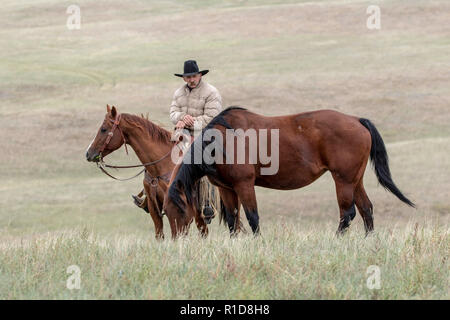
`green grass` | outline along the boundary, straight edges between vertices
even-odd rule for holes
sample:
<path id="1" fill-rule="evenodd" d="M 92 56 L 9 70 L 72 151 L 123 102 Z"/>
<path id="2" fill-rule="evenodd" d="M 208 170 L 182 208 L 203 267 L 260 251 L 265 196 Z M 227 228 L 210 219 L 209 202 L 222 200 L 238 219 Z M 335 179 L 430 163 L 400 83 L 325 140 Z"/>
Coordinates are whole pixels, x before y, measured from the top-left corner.
<path id="1" fill-rule="evenodd" d="M 364 238 L 361 233 L 352 231 L 343 237 L 337 239 L 331 227 L 319 228 L 314 225 L 290 225 L 283 224 L 267 226 L 263 236 L 256 239 L 249 235 L 242 235 L 236 239 L 230 239 L 224 229 L 218 229 L 207 239 L 201 239 L 195 234 L 174 242 L 168 241 L 161 243 L 136 235 L 103 237 L 86 230 L 61 232 L 12 240 L 1 245 L 0 299 L 90 299 L 94 298 L 109 299 L 287 299 L 401 299 L 409 298 L 434 299 L 448 299 L 448 258 L 449 244 L 448 231 L 437 225 L 393 227 Z M 81 289 L 67 290 L 66 283 L 69 276 L 66 271 L 70 265 L 77 265 L 81 270 Z M 373 264 L 380 268 L 380 289 L 369 289 L 366 284 L 369 276 L 366 269 Z"/>

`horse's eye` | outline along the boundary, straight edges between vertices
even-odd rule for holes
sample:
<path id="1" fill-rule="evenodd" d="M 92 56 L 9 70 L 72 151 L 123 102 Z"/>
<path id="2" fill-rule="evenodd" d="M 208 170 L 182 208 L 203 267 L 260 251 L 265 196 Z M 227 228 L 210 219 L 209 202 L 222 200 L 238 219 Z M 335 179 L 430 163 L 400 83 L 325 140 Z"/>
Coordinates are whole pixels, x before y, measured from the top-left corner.
<path id="1" fill-rule="evenodd" d="M 108 130 L 105 128 L 101 128 L 101 132 L 104 133 Z"/>

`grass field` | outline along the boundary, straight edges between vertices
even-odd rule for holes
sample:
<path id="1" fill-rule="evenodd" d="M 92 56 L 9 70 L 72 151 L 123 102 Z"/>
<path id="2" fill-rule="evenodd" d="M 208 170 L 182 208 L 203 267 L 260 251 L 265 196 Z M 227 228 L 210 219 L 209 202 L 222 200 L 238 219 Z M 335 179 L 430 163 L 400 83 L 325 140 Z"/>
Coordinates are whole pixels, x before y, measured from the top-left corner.
<path id="1" fill-rule="evenodd" d="M 393 227 L 390 231 L 383 230 L 366 239 L 357 233 L 351 233 L 346 238 L 336 239 L 333 233 L 334 226 L 309 223 L 295 226 L 282 224 L 266 229 L 262 238 L 256 239 L 251 236 L 242 236 L 237 239 L 230 239 L 224 230 L 216 230 L 206 241 L 194 235 L 176 242 L 157 243 L 148 237 L 130 235 L 122 236 L 99 236 L 87 230 L 57 232 L 36 236 L 26 241 L 13 239 L 1 247 L 2 253 L 0 260 L 3 269 L 0 278 L 2 286 L 1 298 L 104 299 L 264 299 L 400 299 L 411 298 L 439 299 L 447 297 L 448 283 L 448 233 L 434 225 Z M 66 290 L 67 273 L 66 268 L 73 264 L 79 266 L 81 273 L 81 289 Z M 376 264 L 380 269 L 380 289 L 369 289 L 366 285 L 368 276 L 367 267 Z"/>
<path id="2" fill-rule="evenodd" d="M 81 9 L 81 30 L 68 30 L 66 25 L 68 1 L 42 0 L 30 2 L 5 0 L 0 11 L 0 144 L 0 298 L 19 299 L 25 298 L 180 299 L 300 299 L 449 299 L 450 137 L 450 7 L 449 1 L 255 1 L 212 1 L 206 6 L 203 1 L 77 1 Z M 375 233 L 366 239 L 359 214 L 345 237 L 333 236 L 338 224 L 338 210 L 333 181 L 328 173 L 308 187 L 291 192 L 257 188 L 262 235 L 258 240 L 246 234 L 230 240 L 225 228 L 213 220 L 209 239 L 200 240 L 195 229 L 185 240 L 156 242 L 150 217 L 133 205 L 130 195 L 141 190 L 141 180 L 120 183 L 109 179 L 83 157 L 103 117 L 107 103 L 116 105 L 121 112 L 148 113 L 151 119 L 169 129 L 168 110 L 173 93 L 182 83 L 172 73 L 181 71 L 184 59 L 196 58 L 201 68 L 212 70 L 204 79 L 220 89 L 225 105 L 239 105 L 268 116 L 322 109 L 333 109 L 373 120 L 387 144 L 393 178 L 402 191 L 417 204 L 418 209 L 410 209 L 378 185 L 372 169 L 366 170 L 365 185 L 374 207 Z M 377 3 L 381 9 L 381 30 L 366 29 L 366 7 Z M 67 266 L 78 265 L 81 270 L 81 290 L 66 289 Z M 381 289 L 368 290 L 366 269 L 373 264 L 381 269 Z M 110 156 L 109 162 L 127 164 L 138 161 L 121 150 Z M 135 171 L 123 171 L 116 175 L 129 176 Z M 166 221 L 166 237 L 170 232 Z"/>

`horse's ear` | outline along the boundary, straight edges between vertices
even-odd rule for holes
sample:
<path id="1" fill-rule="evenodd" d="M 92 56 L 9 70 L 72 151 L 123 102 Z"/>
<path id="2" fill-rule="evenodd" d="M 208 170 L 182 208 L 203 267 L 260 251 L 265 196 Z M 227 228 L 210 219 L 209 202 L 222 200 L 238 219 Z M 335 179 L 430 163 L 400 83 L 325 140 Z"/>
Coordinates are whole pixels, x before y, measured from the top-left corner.
<path id="1" fill-rule="evenodd" d="M 112 112 L 111 111 L 111 109 L 108 103 L 106 107 L 108 113 Z"/>
<path id="2" fill-rule="evenodd" d="M 115 106 L 112 106 L 111 113 L 112 118 L 115 119 L 117 114 L 117 111 Z"/>

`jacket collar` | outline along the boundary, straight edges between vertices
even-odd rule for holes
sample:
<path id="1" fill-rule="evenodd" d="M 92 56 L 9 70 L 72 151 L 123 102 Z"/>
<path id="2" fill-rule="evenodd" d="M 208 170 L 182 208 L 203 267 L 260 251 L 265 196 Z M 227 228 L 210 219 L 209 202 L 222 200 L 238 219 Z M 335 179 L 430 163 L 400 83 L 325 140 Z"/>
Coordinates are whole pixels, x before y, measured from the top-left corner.
<path id="1" fill-rule="evenodd" d="M 196 87 L 192 89 L 186 84 L 185 85 L 185 91 L 189 93 L 189 92 L 196 91 L 197 91 L 203 86 L 204 82 L 202 79 L 201 79 L 199 83 Z"/>

